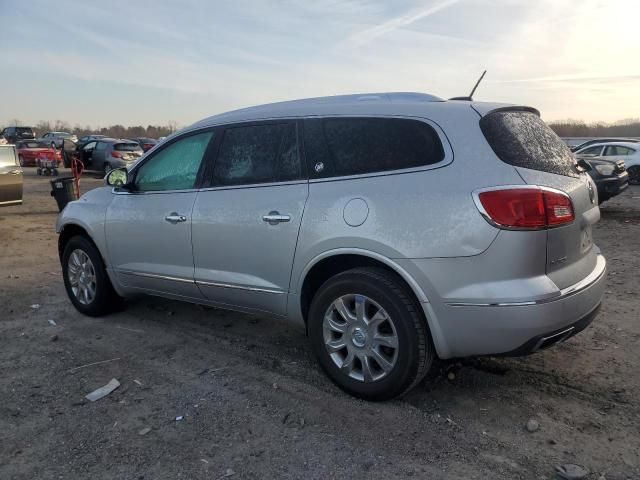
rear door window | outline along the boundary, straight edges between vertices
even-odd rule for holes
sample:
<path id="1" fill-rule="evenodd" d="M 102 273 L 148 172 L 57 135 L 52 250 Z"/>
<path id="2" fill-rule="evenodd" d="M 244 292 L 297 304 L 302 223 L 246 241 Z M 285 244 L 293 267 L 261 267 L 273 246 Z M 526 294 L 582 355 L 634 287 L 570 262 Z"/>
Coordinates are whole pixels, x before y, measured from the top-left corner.
<path id="1" fill-rule="evenodd" d="M 312 176 L 318 178 L 334 176 L 344 176 L 380 172 L 425 166 L 437 163 L 444 159 L 444 148 L 435 130 L 425 122 L 407 119 L 377 118 L 324 118 L 304 120 L 305 151 Z"/>
<path id="2" fill-rule="evenodd" d="M 298 150 L 296 127 L 294 122 L 286 123 L 270 123 L 226 128 L 214 166 L 214 185 L 242 185 L 286 181 L 296 180 L 302 178 L 302 170 Z"/>
<path id="3" fill-rule="evenodd" d="M 16 161 L 15 151 L 13 147 L 0 146 L 0 167 L 9 167 L 16 166 L 17 162 Z"/>
<path id="4" fill-rule="evenodd" d="M 489 113 L 480 120 L 480 127 L 487 141 L 499 159 L 510 165 L 556 174 L 575 177 L 579 176 L 575 166 L 575 160 L 572 153 L 564 142 L 544 123 L 540 117 L 532 112 L 503 110 Z"/>
<path id="5" fill-rule="evenodd" d="M 621 146 L 612 145 L 606 147 L 603 156 L 623 156 L 632 154 L 635 151 L 632 149 L 627 147 Z"/>

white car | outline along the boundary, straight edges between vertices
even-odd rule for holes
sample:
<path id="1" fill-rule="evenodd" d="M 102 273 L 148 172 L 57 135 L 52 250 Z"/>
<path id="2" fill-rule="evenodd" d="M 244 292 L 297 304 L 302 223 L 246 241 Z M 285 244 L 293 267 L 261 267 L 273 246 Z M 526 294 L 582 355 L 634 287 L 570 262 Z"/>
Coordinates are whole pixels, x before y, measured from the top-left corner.
<path id="1" fill-rule="evenodd" d="M 640 143 L 626 142 L 609 142 L 591 145 L 575 152 L 575 155 L 579 157 L 603 157 L 608 160 L 616 160 L 620 159 L 624 161 L 629 175 L 629 184 L 640 184 Z"/>

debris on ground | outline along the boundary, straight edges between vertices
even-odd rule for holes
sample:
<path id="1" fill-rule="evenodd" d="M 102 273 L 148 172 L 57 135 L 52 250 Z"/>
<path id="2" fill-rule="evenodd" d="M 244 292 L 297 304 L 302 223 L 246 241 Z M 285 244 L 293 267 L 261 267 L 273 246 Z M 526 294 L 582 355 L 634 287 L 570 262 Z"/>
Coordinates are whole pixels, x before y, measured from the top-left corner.
<path id="1" fill-rule="evenodd" d="M 527 421 L 526 426 L 527 431 L 531 432 L 531 433 L 535 432 L 539 430 L 540 426 L 538 421 L 532 418 Z"/>
<path id="2" fill-rule="evenodd" d="M 120 360 L 120 356 L 112 359 L 86 364 L 70 369 L 69 372 L 72 373 L 78 370 L 86 367 L 93 366 L 106 363 L 115 361 Z"/>
<path id="3" fill-rule="evenodd" d="M 181 415 L 182 416 L 177 416 L 175 417 L 175 421 L 182 421 L 184 417 Z"/>
<path id="4" fill-rule="evenodd" d="M 39 304 L 33 304 L 29 307 L 32 309 L 36 310 L 41 308 L 41 305 Z"/>
<path id="5" fill-rule="evenodd" d="M 588 470 L 581 466 L 573 464 L 563 464 L 565 465 L 556 466 L 555 469 L 558 475 L 562 478 L 566 480 L 579 480 L 585 478 L 589 474 L 589 470 Z"/>
<path id="6" fill-rule="evenodd" d="M 448 380 L 452 381 L 455 380 L 456 376 L 454 372 L 453 371 L 449 371 L 447 375 Z"/>
<path id="7" fill-rule="evenodd" d="M 57 326 L 57 324 L 54 320 L 50 319 L 49 318 L 48 323 L 52 326 Z"/>
<path id="8" fill-rule="evenodd" d="M 224 478 L 229 477 L 235 475 L 235 471 L 233 469 L 229 468 L 228 468 L 222 476 L 218 478 Z"/>
<path id="9" fill-rule="evenodd" d="M 138 434 L 142 436 L 143 436 L 150 432 L 151 430 L 151 428 L 150 427 L 146 427 L 138 431 Z"/>
<path id="10" fill-rule="evenodd" d="M 120 382 L 116 379 L 114 377 L 110 382 L 85 396 L 86 399 L 94 402 L 106 396 L 112 392 L 120 386 Z"/>
<path id="11" fill-rule="evenodd" d="M 54 342 L 58 340 L 58 336 L 59 335 L 55 334 L 50 337 L 50 341 Z"/>
<path id="12" fill-rule="evenodd" d="M 137 385 L 141 387 L 143 386 L 142 382 L 138 381 L 140 380 L 134 379 L 133 382 L 137 384 Z"/>

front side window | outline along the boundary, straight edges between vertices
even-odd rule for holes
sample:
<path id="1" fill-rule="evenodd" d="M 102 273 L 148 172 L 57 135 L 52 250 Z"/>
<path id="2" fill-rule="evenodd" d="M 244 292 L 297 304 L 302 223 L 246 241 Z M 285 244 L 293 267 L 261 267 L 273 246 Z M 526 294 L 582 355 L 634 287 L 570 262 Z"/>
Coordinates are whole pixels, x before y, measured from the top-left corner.
<path id="1" fill-rule="evenodd" d="M 267 124 L 230 127 L 225 130 L 214 169 L 214 181 L 216 185 L 231 185 L 250 184 L 296 180 L 302 177 L 301 164 L 298 153 L 296 127 L 294 123 L 271 123 Z"/>
<path id="2" fill-rule="evenodd" d="M 96 146 L 96 142 L 88 142 L 83 148 L 83 150 L 93 150 Z"/>
<path id="3" fill-rule="evenodd" d="M 441 162 L 444 158 L 444 148 L 435 130 L 425 122 L 407 119 L 375 118 L 326 118 L 305 120 L 304 125 L 305 150 L 312 174 L 316 177 L 343 176 L 387 171 L 426 166 Z"/>
<path id="4" fill-rule="evenodd" d="M 135 179 L 135 186 L 137 191 L 158 191 L 190 189 L 194 188 L 198 172 L 205 152 L 213 136 L 213 132 L 209 131 L 181 138 L 173 142 L 155 154 L 138 169 Z"/>
<path id="5" fill-rule="evenodd" d="M 602 146 L 596 146 L 594 147 L 590 147 L 579 152 L 576 153 L 579 155 L 591 155 L 596 156 L 600 155 L 600 154 L 602 150 Z"/>
<path id="6" fill-rule="evenodd" d="M 95 147 L 95 150 L 100 151 L 105 150 L 106 148 L 106 143 L 102 142 L 98 142 Z"/>

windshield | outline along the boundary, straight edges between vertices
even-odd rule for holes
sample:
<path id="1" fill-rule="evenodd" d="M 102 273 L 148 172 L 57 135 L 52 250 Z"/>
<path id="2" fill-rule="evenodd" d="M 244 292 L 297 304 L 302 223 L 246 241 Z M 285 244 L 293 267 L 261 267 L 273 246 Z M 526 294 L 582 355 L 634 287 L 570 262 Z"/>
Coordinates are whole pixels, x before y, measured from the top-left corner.
<path id="1" fill-rule="evenodd" d="M 134 143 L 118 143 L 114 145 L 114 150 L 119 151 L 138 152 L 142 152 L 141 148 L 138 144 Z"/>

